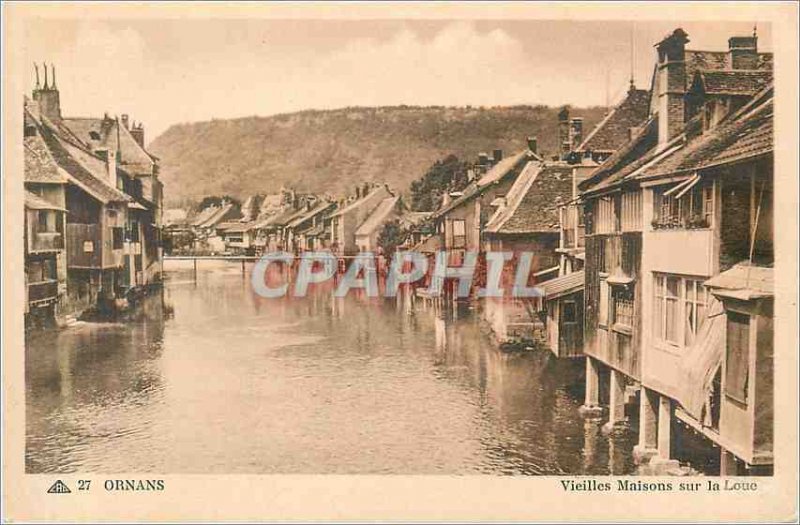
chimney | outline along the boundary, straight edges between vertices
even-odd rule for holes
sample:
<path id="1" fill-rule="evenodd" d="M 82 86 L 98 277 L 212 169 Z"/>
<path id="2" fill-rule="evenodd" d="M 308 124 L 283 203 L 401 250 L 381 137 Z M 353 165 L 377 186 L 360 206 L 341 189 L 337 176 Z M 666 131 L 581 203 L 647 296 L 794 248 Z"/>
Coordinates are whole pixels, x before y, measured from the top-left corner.
<path id="1" fill-rule="evenodd" d="M 503 150 L 501 149 L 494 149 L 493 153 L 493 157 L 494 163 L 496 163 L 500 162 L 503 158 Z"/>
<path id="2" fill-rule="evenodd" d="M 680 133 L 684 125 L 685 119 L 685 109 L 684 98 L 686 87 L 685 44 L 689 42 L 688 35 L 680 28 L 679 28 L 655 46 L 658 53 L 658 83 L 659 87 L 658 98 L 658 117 L 659 121 L 658 140 L 659 147 L 662 147 Z"/>
<path id="3" fill-rule="evenodd" d="M 130 129 L 129 131 L 131 135 L 140 147 L 144 148 L 144 129 L 140 121 L 139 123 Z M 127 116 L 123 115 L 123 119 L 126 117 Z M 125 121 L 123 120 L 123 124 Z"/>
<path id="4" fill-rule="evenodd" d="M 527 142 L 528 148 L 532 153 L 537 154 L 538 154 L 538 145 L 537 138 L 533 136 L 529 136 L 528 138 L 527 136 Z"/>
<path id="5" fill-rule="evenodd" d="M 116 158 L 114 154 L 108 149 L 100 149 L 95 151 L 95 154 L 100 158 L 105 161 L 106 165 L 106 171 L 108 178 L 109 183 L 114 187 L 117 188 L 116 165 Z"/>
<path id="6" fill-rule="evenodd" d="M 570 143 L 571 147 L 570 150 L 571 151 L 580 146 L 583 141 L 583 117 L 575 117 L 571 119 L 570 134 Z"/>
<path id="7" fill-rule="evenodd" d="M 737 36 L 729 38 L 729 51 L 731 59 L 731 65 L 732 69 L 758 69 L 757 37 L 755 33 L 751 36 Z"/>
<path id="8" fill-rule="evenodd" d="M 489 164 L 488 154 L 484 152 L 480 152 L 478 156 L 478 165 L 484 168 L 486 168 Z"/>
<path id="9" fill-rule="evenodd" d="M 39 83 L 38 66 L 36 69 L 37 85 L 33 92 L 33 100 L 39 104 L 41 114 L 53 122 L 59 122 L 61 119 L 60 100 L 59 92 L 56 86 L 55 70 L 53 65 L 51 65 L 52 77 L 54 78 L 51 85 L 48 81 L 48 74 L 47 65 L 44 63 L 44 85 L 40 87 Z"/>
<path id="10" fill-rule="evenodd" d="M 121 116 L 121 120 L 123 125 L 126 130 L 130 130 L 129 123 L 129 115 L 127 114 L 122 114 Z"/>
<path id="11" fill-rule="evenodd" d="M 560 156 L 570 152 L 572 146 L 570 140 L 569 109 L 564 105 L 558 115 L 559 124 L 558 122 L 558 140 Z"/>

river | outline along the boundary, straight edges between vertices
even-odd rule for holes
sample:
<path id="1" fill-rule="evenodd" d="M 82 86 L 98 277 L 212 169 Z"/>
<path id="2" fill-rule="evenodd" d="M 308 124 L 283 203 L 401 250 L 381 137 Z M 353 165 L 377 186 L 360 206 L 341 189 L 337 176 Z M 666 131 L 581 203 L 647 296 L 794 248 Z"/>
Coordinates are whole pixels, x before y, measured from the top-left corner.
<path id="1" fill-rule="evenodd" d="M 310 474 L 628 474 L 634 470 L 630 453 L 633 443 L 629 434 L 611 438 L 600 435 L 598 421 L 585 421 L 578 412 L 583 394 L 582 362 L 558 361 L 545 350 L 506 354 L 497 349 L 474 311 L 445 315 L 417 303 L 412 310 L 393 300 L 351 297 L 336 299 L 323 292 L 301 299 L 263 299 L 253 293 L 238 264 L 202 261 L 195 281 L 190 263 L 169 261 L 165 289 L 147 298 L 130 321 L 123 323 L 80 323 L 62 330 L 30 335 L 26 350 L 26 468 L 30 473 L 83 472 Z"/>

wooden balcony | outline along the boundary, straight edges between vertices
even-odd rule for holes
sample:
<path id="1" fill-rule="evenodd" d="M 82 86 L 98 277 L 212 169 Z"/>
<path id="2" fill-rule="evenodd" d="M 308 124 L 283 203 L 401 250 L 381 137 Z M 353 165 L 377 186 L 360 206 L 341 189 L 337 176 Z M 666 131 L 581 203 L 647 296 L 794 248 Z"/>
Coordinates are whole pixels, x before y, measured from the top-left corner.
<path id="1" fill-rule="evenodd" d="M 28 300 L 29 304 L 50 302 L 56 300 L 58 295 L 58 282 L 55 280 L 47 280 L 39 282 L 31 283 L 27 284 L 28 292 Z"/>
<path id="2" fill-rule="evenodd" d="M 57 232 L 38 232 L 40 233 L 35 233 L 30 236 L 28 249 L 29 253 L 34 253 L 60 251 L 64 249 L 64 239 L 61 233 Z"/>

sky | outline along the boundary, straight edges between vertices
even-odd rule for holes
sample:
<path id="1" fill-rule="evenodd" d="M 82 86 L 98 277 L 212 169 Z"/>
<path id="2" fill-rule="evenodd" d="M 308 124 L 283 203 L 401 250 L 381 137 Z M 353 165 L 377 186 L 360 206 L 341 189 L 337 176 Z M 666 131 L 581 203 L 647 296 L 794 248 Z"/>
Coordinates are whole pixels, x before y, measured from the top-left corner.
<path id="1" fill-rule="evenodd" d="M 35 85 L 33 62 L 55 64 L 63 115 L 90 116 L 129 114 L 132 119 L 144 123 L 148 143 L 172 124 L 258 115 L 263 116 L 306 109 L 328 109 L 350 106 L 407 105 L 497 105 L 530 104 L 590 106 L 616 102 L 626 90 L 632 73 L 637 87 L 649 87 L 655 59 L 654 44 L 679 25 L 690 35 L 689 49 L 726 50 L 729 36 L 752 34 L 753 23 L 693 22 L 624 22 L 520 20 L 225 20 L 192 19 L 68 20 L 38 19 L 26 26 L 24 55 L 30 65 L 29 90 Z M 758 26 L 759 50 L 771 51 L 769 25 Z"/>

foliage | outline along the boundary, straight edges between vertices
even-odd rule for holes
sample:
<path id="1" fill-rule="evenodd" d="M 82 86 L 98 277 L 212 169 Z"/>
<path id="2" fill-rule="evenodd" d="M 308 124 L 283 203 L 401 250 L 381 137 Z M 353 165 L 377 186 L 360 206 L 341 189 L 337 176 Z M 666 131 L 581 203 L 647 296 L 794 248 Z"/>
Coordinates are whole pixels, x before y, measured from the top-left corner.
<path id="1" fill-rule="evenodd" d="M 460 160 L 457 156 L 451 154 L 444 159 L 436 161 L 420 179 L 412 182 L 410 186 L 411 200 L 411 210 L 429 212 L 437 209 L 445 192 L 462 190 L 468 183 L 467 172 L 468 164 Z"/>
<path id="2" fill-rule="evenodd" d="M 540 150 L 546 153 L 557 149 L 557 109 L 540 106 L 526 106 L 487 108 L 404 106 L 395 107 L 353 108 L 322 111 L 306 111 L 269 117 L 251 117 L 174 125 L 154 140 L 148 148 L 161 159 L 160 179 L 164 184 L 164 198 L 169 208 L 187 197 L 199 202 L 206 195 L 232 195 L 242 200 L 255 193 L 276 193 L 283 186 L 291 186 L 301 192 L 328 193 L 340 196 L 351 193 L 356 185 L 364 181 L 386 183 L 402 193 L 407 192 L 411 183 L 425 173 L 437 159 L 443 159 L 451 153 L 461 159 L 473 161 L 478 152 L 503 148 L 509 155 L 526 147 L 526 136 L 538 135 Z M 585 129 L 590 129 L 603 115 L 602 107 L 582 110 L 573 109 L 573 113 L 583 116 Z"/>
<path id="3" fill-rule="evenodd" d="M 199 211 L 204 209 L 210 206 L 219 206 L 223 200 L 233 203 L 236 208 L 239 209 L 241 208 L 241 202 L 236 198 L 226 194 L 227 195 L 219 196 L 213 195 L 204 197 L 200 202 L 196 209 Z"/>
<path id="4" fill-rule="evenodd" d="M 381 230 L 378 236 L 377 243 L 382 252 L 387 259 L 391 259 L 398 246 L 400 246 L 408 237 L 409 232 L 404 228 L 398 220 L 393 220 L 386 223 Z"/>

